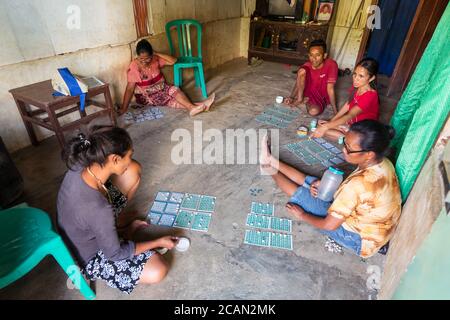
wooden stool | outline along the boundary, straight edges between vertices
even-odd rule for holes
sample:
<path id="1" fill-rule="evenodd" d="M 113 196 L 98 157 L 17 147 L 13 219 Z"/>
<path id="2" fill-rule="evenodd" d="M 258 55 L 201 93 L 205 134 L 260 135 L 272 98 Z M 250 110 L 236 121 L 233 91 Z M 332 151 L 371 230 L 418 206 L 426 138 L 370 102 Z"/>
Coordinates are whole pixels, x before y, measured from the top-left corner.
<path id="1" fill-rule="evenodd" d="M 86 100 L 85 107 L 93 105 L 104 109 L 88 115 L 85 112 L 80 110 L 79 105 L 80 100 L 78 96 L 53 96 L 54 89 L 52 87 L 50 79 L 45 81 L 10 90 L 9 92 L 12 94 L 18 108 L 32 144 L 37 146 L 38 142 L 32 124 L 38 125 L 55 132 L 61 148 L 64 148 L 65 142 L 63 131 L 78 129 L 82 124 L 86 124 L 95 118 L 105 115 L 109 115 L 112 124 L 116 125 L 116 119 L 108 84 L 100 85 L 89 89 L 86 95 Z M 80 119 L 71 122 L 62 126 L 59 122 L 58 118 L 77 111 L 80 113 Z M 105 104 L 90 99 L 98 95 L 104 95 L 105 100 Z M 66 110 L 56 113 L 57 110 L 67 107 L 72 105 L 77 105 Z M 47 117 L 43 118 L 38 116 L 46 113 Z"/>

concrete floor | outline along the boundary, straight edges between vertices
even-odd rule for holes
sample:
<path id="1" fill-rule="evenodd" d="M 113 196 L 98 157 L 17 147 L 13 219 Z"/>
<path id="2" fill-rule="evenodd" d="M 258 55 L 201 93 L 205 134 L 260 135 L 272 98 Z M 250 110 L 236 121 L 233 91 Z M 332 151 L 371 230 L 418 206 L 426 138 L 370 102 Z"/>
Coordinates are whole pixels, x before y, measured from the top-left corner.
<path id="1" fill-rule="evenodd" d="M 275 202 L 276 216 L 289 217 L 284 207 L 287 198 L 274 184 L 270 177 L 260 175 L 258 165 L 174 165 L 170 159 L 171 149 L 177 142 L 171 142 L 171 134 L 177 127 L 193 131 L 193 122 L 183 110 L 164 109 L 165 115 L 164 119 L 136 124 L 128 128 L 134 141 L 135 157 L 143 166 L 142 181 L 136 197 L 129 206 L 137 211 L 139 216 L 144 217 L 158 189 L 213 195 L 217 197 L 216 210 L 208 232 L 204 233 L 173 228 L 151 227 L 148 231 L 148 239 L 163 234 L 185 235 L 191 239 L 191 249 L 184 253 L 175 252 L 166 254 L 172 266 L 167 277 L 161 284 L 150 286 L 138 286 L 131 295 L 123 294 L 100 281 L 96 283 L 97 299 L 375 299 L 377 294 L 366 287 L 367 269 L 370 265 L 383 266 L 384 256 L 377 254 L 372 258 L 364 260 L 344 250 L 342 254 L 329 252 L 324 248 L 325 237 L 312 227 L 304 223 L 293 222 L 294 250 L 288 251 L 248 246 L 243 244 L 246 217 L 252 201 Z M 256 67 L 247 66 L 245 59 L 238 59 L 213 70 L 207 75 L 209 92 L 216 91 L 217 98 L 211 112 L 199 115 L 194 119 L 203 121 L 203 130 L 214 128 L 221 130 L 228 128 L 265 128 L 253 119 L 278 95 L 289 95 L 296 76 L 287 65 L 266 62 Z M 57 192 L 66 169 L 60 158 L 60 150 L 54 137 L 44 140 L 38 147 L 29 147 L 14 153 L 13 158 L 25 180 L 25 192 L 19 201 L 26 201 L 30 206 L 39 207 L 55 216 Z M 83 299 L 77 290 L 69 290 L 66 285 L 67 277 L 54 260 L 48 256 L 26 276 L 0 291 L 0 299 Z M 295 128 L 302 123 L 309 123 L 310 117 L 302 116 L 280 132 L 281 145 L 295 140 Z M 286 150 L 280 149 L 280 158 L 311 174 L 321 174 L 320 168 L 302 168 L 297 160 Z M 388 121 L 398 100 L 381 97 L 383 121 Z M 339 105 L 346 99 L 351 77 L 339 78 L 337 94 Z M 195 101 L 199 96 L 199 90 L 193 89 L 191 82 L 185 90 Z M 250 188 L 264 189 L 258 196 L 251 196 Z M 323 118 L 331 115 L 326 113 Z"/>

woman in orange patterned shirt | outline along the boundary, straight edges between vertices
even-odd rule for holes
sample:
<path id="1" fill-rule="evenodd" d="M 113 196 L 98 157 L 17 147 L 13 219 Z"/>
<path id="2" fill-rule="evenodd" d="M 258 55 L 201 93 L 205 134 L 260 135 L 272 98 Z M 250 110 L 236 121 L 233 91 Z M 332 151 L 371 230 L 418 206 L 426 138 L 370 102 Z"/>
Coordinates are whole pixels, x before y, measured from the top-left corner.
<path id="1" fill-rule="evenodd" d="M 186 95 L 179 88 L 167 83 L 160 69 L 166 65 L 172 65 L 176 62 L 176 58 L 165 54 L 154 52 L 150 43 L 145 39 L 138 42 L 136 50 L 137 58 L 132 61 L 127 72 L 127 85 L 124 96 L 122 105 L 119 111 L 119 115 L 125 113 L 134 93 L 137 103 L 142 105 L 163 106 L 168 106 L 174 108 L 183 108 L 189 111 L 190 116 L 193 116 L 204 111 L 208 111 L 215 98 L 214 92 L 207 100 L 196 103 L 192 103 Z"/>
<path id="2" fill-rule="evenodd" d="M 318 188 L 321 182 L 318 178 L 306 175 L 294 168 L 274 158 L 270 153 L 266 143 L 263 143 L 261 162 L 262 169 L 269 173 L 280 188 L 291 197 L 285 208 L 297 219 L 308 223 L 319 229 L 339 244 L 347 248 L 364 258 L 370 257 L 388 242 L 392 236 L 400 216 L 401 210 L 401 196 L 394 166 L 385 156 L 394 133 L 393 128 L 386 126 L 375 120 L 363 120 L 352 125 L 345 136 L 343 151 L 346 162 L 357 165 L 357 169 L 346 178 L 334 195 L 334 201 L 326 202 L 317 198 Z M 273 168 L 278 169 L 274 174 Z"/>

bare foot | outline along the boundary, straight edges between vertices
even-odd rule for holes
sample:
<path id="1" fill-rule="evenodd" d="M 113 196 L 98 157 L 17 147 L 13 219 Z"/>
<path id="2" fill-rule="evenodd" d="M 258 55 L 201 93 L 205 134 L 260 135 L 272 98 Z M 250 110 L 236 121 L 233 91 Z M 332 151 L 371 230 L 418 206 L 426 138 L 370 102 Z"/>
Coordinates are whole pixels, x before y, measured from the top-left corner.
<path id="1" fill-rule="evenodd" d="M 260 164 L 260 170 L 263 175 L 274 175 L 276 172 L 272 166 L 270 165 L 268 165 Z"/>
<path id="2" fill-rule="evenodd" d="M 287 105 L 292 106 L 292 103 L 294 99 L 290 97 L 286 97 L 283 99 L 283 103 Z"/>
<path id="3" fill-rule="evenodd" d="M 212 93 L 204 102 L 207 107 L 205 111 L 209 111 L 209 110 L 215 99 L 215 93 Z"/>
<path id="4" fill-rule="evenodd" d="M 207 107 L 203 102 L 201 105 L 195 107 L 190 110 L 189 114 L 191 117 L 196 115 L 200 113 L 205 111 Z"/>
<path id="5" fill-rule="evenodd" d="M 196 102 L 193 104 L 197 106 L 206 105 L 207 107 L 208 108 L 204 111 L 209 111 L 210 106 L 211 106 L 214 101 L 215 97 L 215 93 L 212 93 L 208 98 L 203 101 L 200 102 Z"/>
<path id="6" fill-rule="evenodd" d="M 268 139 L 267 135 L 265 135 L 262 140 L 261 143 L 261 147 L 260 162 L 261 166 L 266 166 L 270 167 L 271 165 L 272 160 L 272 156 L 269 149 L 268 144 Z"/>
<path id="7" fill-rule="evenodd" d="M 301 101 L 297 101 L 295 102 L 295 106 L 304 112 L 308 112 L 307 99 L 305 102 L 305 99 Z"/>

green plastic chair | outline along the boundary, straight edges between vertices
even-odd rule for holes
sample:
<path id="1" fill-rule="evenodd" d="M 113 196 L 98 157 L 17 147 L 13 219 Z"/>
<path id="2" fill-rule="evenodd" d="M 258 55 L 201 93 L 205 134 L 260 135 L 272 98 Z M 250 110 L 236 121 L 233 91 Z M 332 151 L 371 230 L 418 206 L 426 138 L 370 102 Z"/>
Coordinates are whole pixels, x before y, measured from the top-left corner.
<path id="1" fill-rule="evenodd" d="M 195 84 L 196 87 L 200 86 L 201 88 L 203 97 L 207 98 L 207 93 L 204 75 L 201 44 L 202 36 L 202 29 L 201 25 L 197 20 L 187 19 L 181 19 L 177 20 L 174 20 L 167 23 L 165 29 L 169 44 L 170 52 L 173 57 L 176 54 L 171 35 L 171 30 L 174 26 L 177 31 L 179 51 L 180 53 L 179 57 L 177 57 L 177 61 L 174 65 L 174 85 L 178 87 L 182 87 L 182 69 L 187 68 L 194 68 Z M 191 37 L 191 26 L 194 26 L 197 30 L 197 42 L 198 52 L 197 56 L 193 56 L 192 52 Z"/>
<path id="2" fill-rule="evenodd" d="M 59 235 L 54 232 L 48 215 L 42 210 L 35 208 L 28 207 L 26 208 L 13 208 L 0 211 L 0 290 L 25 275 L 39 263 L 44 258 L 48 255 L 52 255 L 59 264 L 68 275 L 75 287 L 79 284 L 79 289 L 85 298 L 90 300 L 95 299 L 96 295 L 91 289 L 83 277 L 66 246 Z"/>

